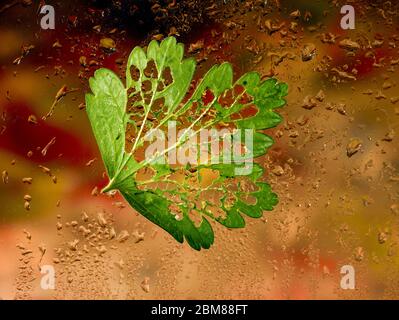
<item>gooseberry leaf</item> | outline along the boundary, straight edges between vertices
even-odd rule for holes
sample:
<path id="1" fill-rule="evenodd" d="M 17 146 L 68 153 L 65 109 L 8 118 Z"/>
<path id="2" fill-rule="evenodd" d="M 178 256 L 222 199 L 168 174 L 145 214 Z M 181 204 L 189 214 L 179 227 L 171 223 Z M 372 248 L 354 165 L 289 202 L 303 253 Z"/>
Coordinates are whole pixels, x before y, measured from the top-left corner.
<path id="1" fill-rule="evenodd" d="M 213 65 L 199 81 L 193 81 L 196 63 L 193 58 L 184 58 L 184 46 L 173 37 L 168 37 L 161 42 L 151 41 L 147 48 L 135 47 L 128 58 L 126 73 L 126 84 L 112 71 L 104 68 L 98 69 L 89 81 L 91 92 L 86 94 L 86 111 L 109 178 L 109 183 L 101 192 L 119 191 L 131 206 L 142 215 L 168 232 L 179 242 L 187 241 L 193 249 L 209 248 L 214 243 L 214 235 L 210 220 L 216 221 L 229 228 L 241 228 L 245 226 L 243 215 L 253 218 L 260 218 L 265 210 L 270 211 L 278 202 L 277 196 L 263 179 L 263 167 L 252 160 L 264 155 L 275 141 L 263 131 L 279 124 L 283 118 L 274 110 L 284 106 L 288 88 L 285 83 L 280 83 L 275 79 L 262 80 L 257 72 L 248 72 L 234 82 L 232 66 L 228 63 Z M 151 140 L 149 134 L 158 130 L 179 130 L 183 133 L 173 140 L 169 135 L 161 137 L 165 148 L 146 157 Z M 231 160 L 230 153 L 212 153 L 214 146 L 227 142 L 227 149 L 234 149 L 234 141 L 245 141 L 248 131 L 251 138 L 249 144 L 239 145 L 240 161 Z M 194 151 L 196 161 L 181 163 L 170 161 L 170 153 L 185 154 Z M 225 132 L 208 140 L 198 142 L 198 134 L 207 129 L 214 133 Z M 205 159 L 198 159 L 205 152 Z"/>

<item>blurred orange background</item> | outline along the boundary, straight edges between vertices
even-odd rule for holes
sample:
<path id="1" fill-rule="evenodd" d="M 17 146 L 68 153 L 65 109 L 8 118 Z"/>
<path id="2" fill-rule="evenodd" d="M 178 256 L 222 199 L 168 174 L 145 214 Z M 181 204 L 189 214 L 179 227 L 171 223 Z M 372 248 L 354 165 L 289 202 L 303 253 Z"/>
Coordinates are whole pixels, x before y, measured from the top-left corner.
<path id="1" fill-rule="evenodd" d="M 272 75 L 289 85 L 287 104 L 281 111 L 285 123 L 268 132 L 277 142 L 260 162 L 266 169 L 267 179 L 281 200 L 276 209 L 258 220 L 247 218 L 246 229 L 228 230 L 214 223 L 215 243 L 211 249 L 196 252 L 186 244 L 179 244 L 168 234 L 138 214 L 118 195 L 111 197 L 97 193 L 107 183 L 102 162 L 84 108 L 84 100 L 88 79 L 98 67 L 105 66 L 124 76 L 126 58 L 133 47 L 169 34 L 155 27 L 144 31 L 115 26 L 102 18 L 103 8 L 94 6 L 88 1 L 76 1 L 54 4 L 56 15 L 56 30 L 41 30 L 37 3 L 0 8 L 0 14 L 0 170 L 3 176 L 0 185 L 0 298 L 13 299 L 397 299 L 399 295 L 398 225 L 399 205 L 398 143 L 395 134 L 399 127 L 398 54 L 398 4 L 381 1 L 347 1 L 356 8 L 356 30 L 340 29 L 342 1 L 216 1 L 204 9 L 208 19 L 174 35 L 185 44 L 186 55 L 194 56 L 200 63 L 199 76 L 214 63 L 224 61 L 232 62 L 237 76 L 254 69 L 266 77 Z M 40 265 L 53 264 L 56 270 L 56 290 L 41 290 Z M 351 264 L 356 270 L 356 290 L 342 290 L 340 268 Z M 116 52 L 106 52 L 99 46 L 102 38 L 114 39 Z M 348 38 L 360 45 L 356 50 L 345 49 L 339 42 Z M 50 111 L 59 90 L 66 92 L 47 119 L 41 119 Z M 354 146 L 357 152 L 349 158 L 347 150 Z M 162 6 L 173 5 L 173 1 L 161 1 Z M 117 236 L 110 240 L 109 230 L 114 230 Z M 311 59 L 301 59 L 310 49 Z M 91 230 L 92 236 L 84 236 L 86 227 Z M 100 228 L 103 220 L 110 229 Z"/>

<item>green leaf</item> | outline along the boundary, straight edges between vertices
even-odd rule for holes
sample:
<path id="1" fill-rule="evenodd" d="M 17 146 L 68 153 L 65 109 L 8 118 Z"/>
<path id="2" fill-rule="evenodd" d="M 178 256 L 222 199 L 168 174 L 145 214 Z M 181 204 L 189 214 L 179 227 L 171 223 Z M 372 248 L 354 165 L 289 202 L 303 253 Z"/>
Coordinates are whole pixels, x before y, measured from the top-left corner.
<path id="1" fill-rule="evenodd" d="M 278 201 L 268 184 L 262 181 L 263 169 L 259 163 L 253 163 L 253 159 L 264 155 L 273 143 L 273 139 L 261 131 L 275 126 L 281 122 L 281 116 L 274 110 L 286 104 L 284 98 L 287 94 L 287 85 L 274 79 L 261 80 L 257 72 L 249 72 L 234 82 L 232 66 L 228 63 L 213 66 L 193 87 L 193 77 L 196 65 L 194 59 L 184 59 L 184 47 L 171 36 L 159 43 L 153 40 L 146 49 L 135 47 L 128 58 L 126 74 L 126 87 L 112 71 L 100 68 L 90 80 L 91 93 L 86 94 L 87 113 L 110 180 L 103 192 L 118 190 L 135 210 L 168 232 L 179 242 L 187 241 L 193 249 L 209 248 L 215 241 L 210 219 L 230 228 L 240 228 L 245 226 L 243 215 L 253 218 L 260 218 L 264 211 L 272 210 Z M 190 129 L 174 141 L 168 138 L 160 141 L 166 148 L 153 155 L 142 158 L 149 143 L 145 136 L 153 129 L 167 130 L 171 120 L 176 122 L 176 129 Z M 211 157 L 202 163 L 197 153 L 196 163 L 176 164 L 168 163 L 170 153 L 191 150 L 191 139 L 195 139 L 194 148 L 197 152 L 204 149 Z M 212 155 L 212 143 L 229 145 L 235 141 L 245 142 L 249 131 L 252 142 L 242 149 L 238 157 L 230 159 L 231 153 Z M 242 131 L 231 131 L 200 143 L 196 140 L 199 133 L 206 129 L 221 129 L 225 127 Z M 248 112 L 252 108 L 257 112 Z"/>
<path id="2" fill-rule="evenodd" d="M 131 184 L 127 183 L 119 186 L 122 194 L 132 207 L 139 212 L 149 220 L 165 229 L 168 232 L 179 242 L 183 242 L 185 236 L 187 241 L 194 249 L 199 250 L 202 248 L 208 248 L 214 243 L 214 235 L 211 227 L 207 219 L 203 218 L 201 225 L 197 228 L 189 218 L 185 215 L 182 220 L 176 220 L 169 210 L 170 201 L 152 191 L 139 191 Z"/>
<path id="3" fill-rule="evenodd" d="M 119 78 L 111 71 L 107 69 L 100 69 L 95 72 L 94 77 L 90 79 L 90 87 L 93 94 L 86 94 L 86 100 L 87 112 L 89 117 L 93 132 L 97 141 L 107 172 L 110 177 L 114 176 L 116 170 L 120 165 L 124 155 L 125 135 L 127 120 L 126 112 L 127 96 L 127 92 Z"/>

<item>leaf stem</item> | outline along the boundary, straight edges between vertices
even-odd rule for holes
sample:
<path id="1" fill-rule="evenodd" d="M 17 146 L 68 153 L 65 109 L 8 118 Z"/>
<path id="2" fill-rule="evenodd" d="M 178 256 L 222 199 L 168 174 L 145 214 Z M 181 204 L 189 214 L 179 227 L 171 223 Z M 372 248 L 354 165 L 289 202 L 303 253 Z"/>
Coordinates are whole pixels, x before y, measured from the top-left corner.
<path id="1" fill-rule="evenodd" d="M 114 189 L 113 184 L 115 180 L 115 176 L 114 178 L 110 179 L 109 183 L 101 190 L 101 193 L 106 193 L 113 190 Z"/>

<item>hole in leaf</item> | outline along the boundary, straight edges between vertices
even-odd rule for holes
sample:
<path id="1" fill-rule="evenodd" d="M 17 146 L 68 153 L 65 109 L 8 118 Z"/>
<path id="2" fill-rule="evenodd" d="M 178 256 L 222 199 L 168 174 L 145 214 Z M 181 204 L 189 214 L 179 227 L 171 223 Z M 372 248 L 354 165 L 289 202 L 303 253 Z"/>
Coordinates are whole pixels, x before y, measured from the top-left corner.
<path id="1" fill-rule="evenodd" d="M 153 60 L 150 60 L 147 65 L 145 69 L 144 70 L 144 75 L 148 78 L 155 78 L 155 80 L 158 76 L 158 72 L 155 64 Z"/>
<path id="2" fill-rule="evenodd" d="M 201 225 L 202 219 L 201 215 L 197 210 L 193 209 L 191 209 L 188 215 L 190 219 L 194 224 L 197 228 Z"/>
<path id="3" fill-rule="evenodd" d="M 223 94 L 223 95 L 219 97 L 218 101 L 221 106 L 225 108 L 227 108 L 231 107 L 234 102 L 234 90 L 232 89 L 228 90 Z"/>
<path id="4" fill-rule="evenodd" d="M 152 85 L 150 80 L 146 80 L 142 82 L 141 89 L 144 92 L 151 92 L 152 88 Z"/>
<path id="5" fill-rule="evenodd" d="M 130 68 L 130 72 L 132 80 L 137 82 L 139 80 L 140 76 L 140 72 L 138 68 L 134 66 L 131 66 Z"/>
<path id="6" fill-rule="evenodd" d="M 252 206 L 257 204 L 257 198 L 252 195 L 248 194 L 243 194 L 245 195 L 241 195 L 239 199 L 243 202 L 248 205 L 252 205 Z"/>
<path id="7" fill-rule="evenodd" d="M 240 85 L 236 85 L 234 88 L 234 95 L 237 96 L 241 94 L 245 91 L 245 88 L 244 87 Z"/>
<path id="8" fill-rule="evenodd" d="M 249 118 L 256 115 L 258 112 L 258 110 L 255 105 L 250 105 L 245 107 L 239 112 L 234 114 L 230 117 L 234 120 Z"/>
<path id="9" fill-rule="evenodd" d="M 202 97 L 202 101 L 204 105 L 205 106 L 206 106 L 212 102 L 214 100 L 215 96 L 211 90 L 207 89 L 203 94 Z"/>
<path id="10" fill-rule="evenodd" d="M 164 86 L 166 86 L 170 85 L 173 81 L 173 79 L 170 68 L 168 67 L 164 69 L 162 73 L 162 78 L 164 81 L 163 80 Z"/>
<path id="11" fill-rule="evenodd" d="M 171 204 L 169 206 L 170 213 L 174 216 L 176 220 L 181 221 L 183 218 L 183 213 L 179 205 L 174 202 L 171 202 Z"/>

